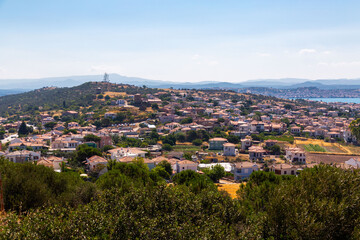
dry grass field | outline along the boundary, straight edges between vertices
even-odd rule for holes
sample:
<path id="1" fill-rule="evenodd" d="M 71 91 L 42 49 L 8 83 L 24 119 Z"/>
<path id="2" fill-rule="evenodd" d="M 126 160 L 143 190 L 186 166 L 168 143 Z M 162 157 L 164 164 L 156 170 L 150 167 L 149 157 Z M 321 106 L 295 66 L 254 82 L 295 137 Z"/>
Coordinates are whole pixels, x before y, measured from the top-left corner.
<path id="1" fill-rule="evenodd" d="M 236 192 L 239 188 L 241 184 L 246 184 L 244 183 L 233 183 L 231 184 L 217 184 L 218 188 L 218 190 L 223 190 L 227 192 L 233 199 L 237 197 Z"/>
<path id="2" fill-rule="evenodd" d="M 348 153 L 355 154 L 360 154 L 360 148 L 359 146 L 349 145 L 341 145 L 341 148 L 345 149 L 345 151 L 346 149 Z"/>
<path id="3" fill-rule="evenodd" d="M 114 97 L 124 96 L 128 95 L 124 92 L 108 92 L 110 91 L 106 92 L 103 94 L 104 96 L 109 95 L 107 96 Z"/>
<path id="4" fill-rule="evenodd" d="M 324 140 L 316 139 L 305 139 L 307 140 L 301 139 L 295 139 L 294 143 L 299 147 L 300 147 L 306 150 L 307 149 L 309 150 L 314 149 L 314 147 L 308 147 L 311 146 L 315 146 L 315 151 L 317 148 L 316 146 L 319 146 L 319 149 L 323 148 L 326 152 L 331 153 L 349 154 L 353 154 L 353 152 L 351 150 L 344 146 L 338 143 L 325 142 Z"/>

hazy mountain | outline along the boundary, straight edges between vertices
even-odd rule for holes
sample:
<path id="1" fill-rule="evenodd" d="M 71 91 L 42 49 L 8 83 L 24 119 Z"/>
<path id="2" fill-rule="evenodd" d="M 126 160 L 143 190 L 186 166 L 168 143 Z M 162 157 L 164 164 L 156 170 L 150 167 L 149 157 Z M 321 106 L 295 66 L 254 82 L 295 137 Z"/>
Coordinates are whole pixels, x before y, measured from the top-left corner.
<path id="1" fill-rule="evenodd" d="M 255 87 L 284 88 L 315 87 L 322 89 L 343 89 L 360 88 L 360 79 L 324 79 L 314 80 L 293 78 L 273 79 L 266 79 L 250 80 L 236 83 L 228 82 L 213 82 L 209 81 L 197 82 L 176 82 L 160 80 L 152 80 L 143 78 L 123 76 L 116 74 L 110 74 L 109 76 L 110 82 L 117 83 L 129 84 L 137 86 L 144 86 L 155 88 L 185 88 L 206 89 L 213 88 L 217 89 L 221 88 L 226 89 L 233 89 Z M 0 95 L 12 94 L 12 91 L 18 91 L 13 93 L 24 92 L 23 88 L 29 90 L 41 88 L 46 86 L 67 87 L 73 87 L 89 81 L 102 81 L 104 75 L 85 75 L 83 76 L 53 77 L 49 78 L 33 79 L 4 79 L 0 80 L 0 89 L 4 89 L 5 93 L 0 91 Z"/>
<path id="2" fill-rule="evenodd" d="M 22 93 L 29 91 L 29 89 L 0 89 L 0 97 L 3 96 L 15 94 Z"/>

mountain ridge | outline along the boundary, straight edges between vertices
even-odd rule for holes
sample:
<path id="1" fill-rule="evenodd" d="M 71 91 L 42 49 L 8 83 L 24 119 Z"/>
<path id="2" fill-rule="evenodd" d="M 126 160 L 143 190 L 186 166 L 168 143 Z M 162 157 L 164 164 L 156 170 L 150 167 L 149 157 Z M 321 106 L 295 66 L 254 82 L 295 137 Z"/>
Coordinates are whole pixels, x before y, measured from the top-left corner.
<path id="1" fill-rule="evenodd" d="M 360 79 L 349 79 L 345 78 L 333 79 L 316 79 L 316 80 L 297 78 L 262 79 L 256 79 L 239 82 L 216 81 L 184 82 L 179 82 L 160 80 L 155 80 L 138 77 L 125 76 L 113 73 L 109 75 L 110 81 L 114 83 L 131 84 L 137 86 L 144 86 L 155 88 L 193 88 L 198 89 L 202 88 L 206 89 L 211 88 L 234 89 L 253 87 L 265 87 L 282 89 L 304 87 L 317 87 L 323 89 L 334 89 L 339 88 L 343 89 L 352 88 L 360 88 Z M 31 90 L 49 86 L 64 87 L 73 87 L 90 81 L 94 82 L 101 81 L 104 75 L 76 75 L 74 76 L 55 77 L 24 79 L 0 79 L 0 90 Z"/>

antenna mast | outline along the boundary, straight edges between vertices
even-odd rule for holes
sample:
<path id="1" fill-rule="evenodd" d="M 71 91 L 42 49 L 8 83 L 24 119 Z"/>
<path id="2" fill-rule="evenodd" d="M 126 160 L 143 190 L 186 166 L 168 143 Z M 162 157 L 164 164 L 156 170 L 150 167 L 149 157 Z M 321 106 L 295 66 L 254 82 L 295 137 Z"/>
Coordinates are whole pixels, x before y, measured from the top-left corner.
<path id="1" fill-rule="evenodd" d="M 103 82 L 110 82 L 109 75 L 110 74 L 105 73 L 103 78 Z"/>

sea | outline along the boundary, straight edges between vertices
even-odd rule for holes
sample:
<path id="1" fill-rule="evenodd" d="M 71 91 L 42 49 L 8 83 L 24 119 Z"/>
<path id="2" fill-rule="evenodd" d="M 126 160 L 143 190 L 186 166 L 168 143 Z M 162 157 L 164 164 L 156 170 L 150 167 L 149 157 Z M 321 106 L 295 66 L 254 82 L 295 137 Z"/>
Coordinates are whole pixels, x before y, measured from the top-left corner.
<path id="1" fill-rule="evenodd" d="M 332 102 L 336 102 L 353 103 L 360 103 L 360 98 L 301 98 L 304 99 L 316 101 L 320 101 L 328 103 Z M 300 98 L 291 98 L 292 100 L 297 99 L 302 99 Z"/>

